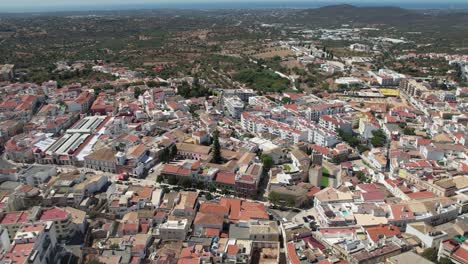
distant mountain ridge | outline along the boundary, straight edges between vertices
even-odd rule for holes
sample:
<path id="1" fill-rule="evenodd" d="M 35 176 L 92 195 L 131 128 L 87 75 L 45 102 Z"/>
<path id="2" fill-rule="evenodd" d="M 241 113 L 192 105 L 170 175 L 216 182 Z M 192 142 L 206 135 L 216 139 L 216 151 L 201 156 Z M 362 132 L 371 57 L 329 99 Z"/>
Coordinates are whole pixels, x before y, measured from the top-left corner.
<path id="1" fill-rule="evenodd" d="M 398 7 L 387 6 L 377 7 L 360 7 L 347 4 L 340 5 L 327 6 L 313 9 L 307 9 L 297 14 L 306 18 L 307 16 L 314 17 L 326 17 L 330 19 L 334 18 L 345 19 L 352 19 L 358 22 L 369 23 L 384 23 L 388 21 L 392 21 L 403 18 L 406 19 L 413 17 L 412 19 L 416 19 L 423 15 L 411 10 L 405 9 Z"/>
<path id="2" fill-rule="evenodd" d="M 456 13 L 435 15 L 433 14 L 426 14 L 414 10 L 391 6 L 357 6 L 346 4 L 340 5 L 333 5 L 316 8 L 297 10 L 292 21 L 288 22 L 323 24 L 333 24 L 338 25 L 343 23 L 372 24 L 405 25 L 431 23 L 446 23 L 451 20 L 454 23 L 468 24 L 468 13 Z"/>

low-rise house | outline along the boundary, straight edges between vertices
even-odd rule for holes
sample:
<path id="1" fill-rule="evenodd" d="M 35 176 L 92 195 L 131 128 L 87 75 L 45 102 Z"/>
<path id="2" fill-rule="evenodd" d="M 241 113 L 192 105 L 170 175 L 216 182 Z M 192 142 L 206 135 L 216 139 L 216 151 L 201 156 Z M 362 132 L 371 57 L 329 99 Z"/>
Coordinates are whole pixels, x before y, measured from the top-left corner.
<path id="1" fill-rule="evenodd" d="M 190 224 L 187 219 L 183 219 L 181 220 L 169 220 L 166 222 L 158 226 L 159 234 L 160 238 L 164 241 L 183 241 L 186 239 Z"/>
<path id="2" fill-rule="evenodd" d="M 199 212 L 198 212 L 195 217 L 193 224 L 193 231 L 195 235 L 199 235 L 203 234 L 205 228 L 206 229 L 214 229 L 222 231 L 223 229 L 224 221 L 224 217 L 214 214 Z"/>
<path id="3" fill-rule="evenodd" d="M 414 222 L 416 223 L 411 223 L 406 226 L 406 233 L 413 235 L 421 241 L 421 245 L 425 248 L 431 248 L 438 247 L 442 241 L 446 239 L 448 235 L 445 232 L 437 230 L 430 225 L 424 222 Z"/>
<path id="4" fill-rule="evenodd" d="M 187 159 L 198 160 L 202 160 L 207 161 L 211 159 L 210 152 L 211 152 L 211 148 L 207 146 L 183 143 L 179 143 L 175 146 L 177 146 L 177 155 L 182 158 Z"/>

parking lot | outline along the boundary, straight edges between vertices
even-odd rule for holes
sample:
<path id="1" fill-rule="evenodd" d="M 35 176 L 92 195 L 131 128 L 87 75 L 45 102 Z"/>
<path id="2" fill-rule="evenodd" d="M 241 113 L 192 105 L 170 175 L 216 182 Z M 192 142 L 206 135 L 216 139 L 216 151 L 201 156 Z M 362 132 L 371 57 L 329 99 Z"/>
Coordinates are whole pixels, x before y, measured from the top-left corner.
<path id="1" fill-rule="evenodd" d="M 283 221 L 283 219 L 286 219 L 288 221 L 293 221 L 293 217 L 298 213 L 291 211 L 287 210 L 273 209 L 269 208 L 268 211 L 270 212 L 274 219 L 281 221 Z"/>
<path id="2" fill-rule="evenodd" d="M 314 217 L 318 225 L 319 223 L 317 213 L 316 214 L 315 208 L 310 208 L 312 209 L 304 210 L 301 212 L 300 212 L 293 217 L 292 221 L 299 224 L 304 224 L 304 226 L 309 227 L 310 220 L 309 222 L 305 222 L 304 219 L 304 217 L 310 216 Z"/>

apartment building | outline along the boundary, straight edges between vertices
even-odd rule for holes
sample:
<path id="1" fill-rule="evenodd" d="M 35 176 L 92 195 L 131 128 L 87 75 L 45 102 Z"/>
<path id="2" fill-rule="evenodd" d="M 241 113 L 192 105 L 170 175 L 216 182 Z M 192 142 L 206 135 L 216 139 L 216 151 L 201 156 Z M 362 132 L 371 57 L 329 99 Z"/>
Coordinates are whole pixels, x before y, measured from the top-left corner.
<path id="1" fill-rule="evenodd" d="M 230 116 L 237 119 L 241 117 L 240 116 L 244 108 L 244 103 L 239 97 L 235 96 L 231 97 L 224 98 L 224 101 L 225 107 Z"/>
<path id="2" fill-rule="evenodd" d="M 307 131 L 298 129 L 291 126 L 285 123 L 279 122 L 275 120 L 268 119 L 258 116 L 256 116 L 250 113 L 245 112 L 241 114 L 241 125 L 243 129 L 252 133 L 256 133 L 258 134 L 265 133 L 296 143 L 307 140 Z"/>
<path id="3" fill-rule="evenodd" d="M 40 264 L 56 263 L 58 261 L 56 258 L 57 248 L 57 238 L 55 228 L 55 224 L 51 221 L 43 223 L 32 223 L 24 224 L 13 238 L 11 244 L 6 252 L 0 256 L 0 263 L 17 263 Z"/>
<path id="4" fill-rule="evenodd" d="M 343 104 L 341 103 L 326 103 L 324 104 L 320 104 L 314 105 L 310 107 L 306 110 L 306 116 L 308 120 L 319 121 L 320 117 L 323 115 L 333 115 L 341 113 L 344 113 L 345 109 Z"/>

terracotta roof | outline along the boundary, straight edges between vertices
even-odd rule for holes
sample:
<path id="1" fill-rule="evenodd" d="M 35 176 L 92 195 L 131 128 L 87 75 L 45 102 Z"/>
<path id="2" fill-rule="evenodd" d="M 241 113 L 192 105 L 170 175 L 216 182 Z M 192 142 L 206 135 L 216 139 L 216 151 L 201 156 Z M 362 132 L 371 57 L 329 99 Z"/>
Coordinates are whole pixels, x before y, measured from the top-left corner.
<path id="1" fill-rule="evenodd" d="M 228 245 L 227 252 L 228 255 L 236 255 L 238 251 L 238 246 L 236 245 Z"/>
<path id="2" fill-rule="evenodd" d="M 90 154 L 85 157 L 85 159 L 89 159 L 101 161 L 115 161 L 115 158 L 116 152 L 110 148 L 102 148 L 97 150 L 96 150 Z"/>
<path id="3" fill-rule="evenodd" d="M 229 208 L 228 206 L 216 203 L 204 202 L 206 203 L 201 204 L 200 207 L 199 212 L 206 213 L 221 215 L 228 215 L 229 213 Z"/>
<path id="4" fill-rule="evenodd" d="M 301 263 L 296 253 L 295 246 L 293 241 L 292 241 L 287 244 L 287 254 L 289 257 L 289 261 L 290 259 L 291 264 L 299 264 Z"/>
<path id="5" fill-rule="evenodd" d="M 365 229 L 370 238 L 371 239 L 375 242 L 377 242 L 383 235 L 385 238 L 389 238 L 394 236 L 398 236 L 400 235 L 400 231 L 398 227 L 391 225 L 381 225 L 373 227 L 369 227 Z"/>
<path id="6" fill-rule="evenodd" d="M 419 200 L 420 199 L 424 199 L 436 197 L 437 196 L 433 193 L 428 191 L 423 191 L 419 192 L 407 193 L 408 198 L 413 199 Z"/>
<path id="7" fill-rule="evenodd" d="M 147 150 L 145 145 L 141 144 L 140 144 L 131 148 L 127 153 L 129 155 L 133 156 L 137 158 L 141 157 L 146 151 Z"/>
<path id="8" fill-rule="evenodd" d="M 232 185 L 235 185 L 235 180 L 236 174 L 231 172 L 223 171 L 219 171 L 216 175 L 215 181 L 221 183 Z"/>
<path id="9" fill-rule="evenodd" d="M 458 249 L 453 252 L 452 257 L 453 259 L 457 260 L 462 263 L 468 263 L 468 251 L 467 247 L 468 245 L 468 241 L 467 243 L 465 240 L 464 245 L 460 246 Z"/>
<path id="10" fill-rule="evenodd" d="M 20 223 L 23 223 L 27 221 L 29 214 L 28 212 L 24 211 L 20 211 L 18 212 L 9 212 L 5 213 L 3 217 L 0 221 L 0 224 L 4 225 Z"/>
<path id="11" fill-rule="evenodd" d="M 182 143 L 178 143 L 177 145 L 177 149 L 180 151 L 187 152 L 197 153 L 205 155 L 208 155 L 211 149 L 210 147 L 206 146 L 191 144 Z"/>
<path id="12" fill-rule="evenodd" d="M 208 237 L 220 237 L 220 230 L 211 228 L 206 228 L 205 231 L 205 236 Z"/>
<path id="13" fill-rule="evenodd" d="M 406 204 L 397 204 L 393 205 L 390 205 L 390 207 L 392 214 L 392 218 L 395 220 L 404 220 L 408 219 L 409 220 L 414 219 L 414 214 L 411 210 L 409 206 Z"/>
<path id="14" fill-rule="evenodd" d="M 219 215 L 206 213 L 198 212 L 196 215 L 194 222 L 194 225 L 211 226 L 211 227 L 216 226 L 222 227 L 224 220 L 224 218 L 220 216 Z"/>
<path id="15" fill-rule="evenodd" d="M 54 207 L 56 208 L 44 209 L 43 209 L 39 218 L 40 221 L 59 220 L 62 219 L 66 219 L 69 213 L 65 210 L 60 208 Z"/>

